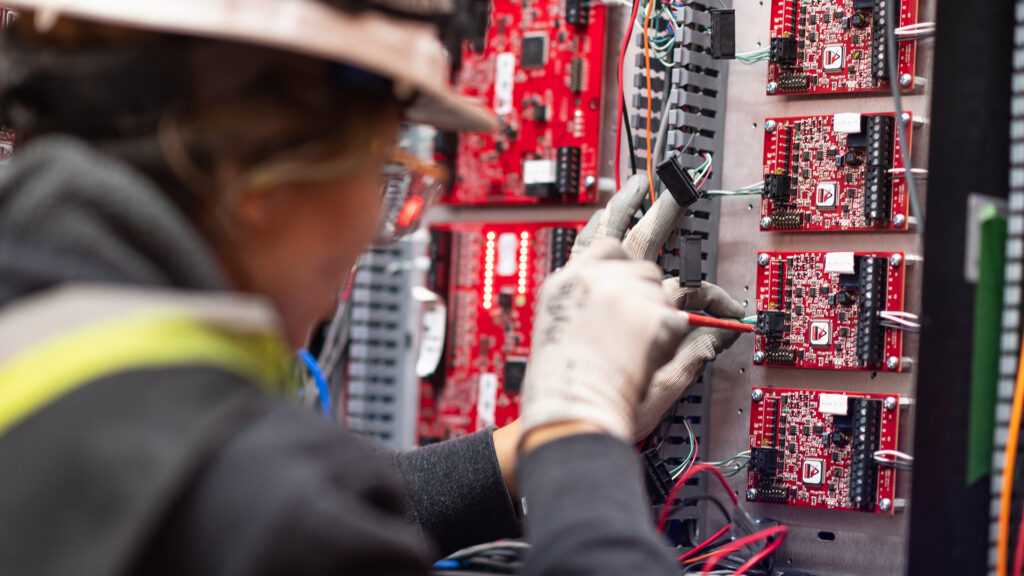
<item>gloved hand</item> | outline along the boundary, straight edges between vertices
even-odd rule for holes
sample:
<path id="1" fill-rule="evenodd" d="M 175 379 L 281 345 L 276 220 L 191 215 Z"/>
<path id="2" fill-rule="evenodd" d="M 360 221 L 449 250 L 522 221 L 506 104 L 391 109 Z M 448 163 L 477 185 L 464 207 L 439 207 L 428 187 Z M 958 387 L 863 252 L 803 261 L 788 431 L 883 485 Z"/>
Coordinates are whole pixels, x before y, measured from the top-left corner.
<path id="1" fill-rule="evenodd" d="M 533 329 L 532 348 L 526 371 L 521 405 L 523 438 L 531 431 L 548 424 L 575 421 L 592 423 L 608 433 L 628 441 L 633 438 L 636 408 L 644 397 L 654 372 L 673 357 L 686 332 L 687 324 L 661 286 L 662 272 L 652 263 L 630 260 L 619 242 L 595 238 L 585 253 L 549 277 L 542 288 Z"/>
<path id="2" fill-rule="evenodd" d="M 647 179 L 638 175 L 630 178 L 622 189 L 609 202 L 606 208 L 597 212 L 580 233 L 572 250 L 573 258 L 585 255 L 599 239 L 611 239 L 623 241 L 623 248 L 632 259 L 654 261 L 684 211 L 670 194 L 662 194 L 652 207 L 627 234 L 627 229 L 649 190 Z M 652 431 L 671 407 L 704 369 L 707 363 L 733 344 L 739 336 L 739 332 L 709 328 L 699 328 L 689 333 L 672 360 L 654 374 L 648 394 L 636 412 L 633 440 L 639 441 Z M 698 288 L 681 287 L 677 277 L 663 281 L 663 289 L 678 310 L 703 311 L 717 317 L 742 318 L 745 309 L 718 286 L 705 282 Z"/>

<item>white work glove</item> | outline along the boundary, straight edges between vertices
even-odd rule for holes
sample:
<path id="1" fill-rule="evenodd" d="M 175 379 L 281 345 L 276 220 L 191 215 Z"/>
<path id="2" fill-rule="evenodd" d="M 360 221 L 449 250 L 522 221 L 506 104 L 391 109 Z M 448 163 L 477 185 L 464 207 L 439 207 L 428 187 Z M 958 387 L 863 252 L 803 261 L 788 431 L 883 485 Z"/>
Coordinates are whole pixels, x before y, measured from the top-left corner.
<path id="1" fill-rule="evenodd" d="M 529 431 L 548 424 L 571 421 L 586 421 L 596 425 L 608 433 L 628 441 L 633 438 L 636 408 L 645 395 L 653 373 L 673 357 L 686 332 L 687 324 L 661 287 L 662 272 L 653 263 L 630 260 L 619 242 L 601 238 L 592 242 L 587 252 L 547 278 L 542 289 L 536 313 L 521 405 L 523 437 Z"/>
<path id="2" fill-rule="evenodd" d="M 632 259 L 654 261 L 685 210 L 678 205 L 670 194 L 662 194 L 650 209 L 631 230 L 627 230 L 649 189 L 646 177 L 634 175 L 609 202 L 605 209 L 598 211 L 581 231 L 572 250 L 573 258 L 582 256 L 600 239 L 608 238 L 623 242 L 623 248 Z M 687 336 L 671 361 L 655 373 L 647 395 L 637 412 L 632 439 L 638 441 L 647 436 L 657 425 L 690 384 L 702 373 L 707 363 L 733 344 L 739 336 L 740 332 L 702 327 L 693 331 Z M 678 278 L 671 278 L 663 281 L 663 290 L 679 310 L 702 311 L 717 317 L 740 318 L 744 317 L 744 308 L 717 285 L 705 282 L 698 288 L 681 287 Z"/>

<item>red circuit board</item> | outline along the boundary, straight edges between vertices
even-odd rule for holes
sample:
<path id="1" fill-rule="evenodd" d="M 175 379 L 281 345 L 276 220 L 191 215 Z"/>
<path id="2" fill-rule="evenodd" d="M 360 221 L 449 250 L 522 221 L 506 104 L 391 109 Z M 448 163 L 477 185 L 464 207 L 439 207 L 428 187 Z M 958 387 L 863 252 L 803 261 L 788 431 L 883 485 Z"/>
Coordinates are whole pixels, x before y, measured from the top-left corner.
<path id="1" fill-rule="evenodd" d="M 790 65 L 786 66 L 773 57 L 768 64 L 768 94 L 813 94 L 859 92 L 889 90 L 888 80 L 876 81 L 872 69 L 872 60 L 885 42 L 884 28 L 876 26 L 874 13 L 885 4 L 878 0 L 865 2 L 845 0 L 772 0 L 770 32 L 772 39 L 785 39 L 796 42 L 790 48 Z M 905 73 L 911 81 L 902 88 L 913 88 L 915 68 L 915 42 L 901 42 L 899 50 L 897 79 Z M 916 24 L 918 16 L 917 0 L 901 0 L 899 7 L 899 20 L 897 27 Z M 886 70 L 888 65 L 883 52 L 882 68 Z M 855 4 L 865 7 L 854 9 Z"/>
<path id="2" fill-rule="evenodd" d="M 464 42 L 461 67 L 455 79 L 456 90 L 495 110 L 502 126 L 495 134 L 460 134 L 452 190 L 442 200 L 454 204 L 592 203 L 596 201 L 602 76 L 604 65 L 605 7 L 582 0 L 493 0 L 490 22 L 483 51 L 476 51 L 471 41 Z"/>
<path id="3" fill-rule="evenodd" d="M 763 164 L 765 176 L 786 174 L 793 179 L 792 196 L 787 202 L 764 197 L 761 204 L 762 223 L 761 230 L 826 231 L 857 231 L 906 230 L 908 225 L 908 199 L 905 179 L 888 175 L 888 169 L 904 167 L 897 130 L 888 130 L 884 168 L 887 175 L 884 184 L 889 191 L 880 202 L 882 218 L 869 218 L 868 195 L 865 191 L 868 171 L 867 150 L 868 132 L 867 121 L 870 116 L 885 116 L 894 120 L 894 114 L 841 114 L 767 119 L 765 123 L 775 129 L 765 132 Z M 851 126 L 862 126 L 857 133 L 850 133 Z"/>
<path id="4" fill-rule="evenodd" d="M 905 256 L 902 252 L 764 252 L 759 254 L 756 299 L 759 320 L 754 339 L 754 364 L 803 368 L 899 372 L 902 365 L 902 331 L 879 325 L 878 311 L 902 312 L 904 305 Z M 859 342 L 862 329 L 872 336 L 869 349 L 874 360 L 862 361 Z M 859 275 L 866 263 L 871 263 L 872 282 L 862 285 Z"/>
<path id="5" fill-rule="evenodd" d="M 856 393 L 841 393 L 788 389 L 763 389 L 761 398 L 755 395 L 751 402 L 749 435 L 751 458 L 748 470 L 748 500 L 832 510 L 854 510 L 890 514 L 894 513 L 896 473 L 893 468 L 878 466 L 873 459 L 875 450 L 897 450 L 899 423 L 899 397 L 895 395 Z"/>
<path id="6" fill-rule="evenodd" d="M 436 269 L 448 271 L 437 283 L 447 304 L 446 343 L 442 362 L 438 369 L 443 378 L 426 378 L 421 383 L 418 439 L 423 444 L 467 434 L 490 425 L 503 426 L 519 416 L 519 390 L 529 351 L 535 303 L 544 280 L 553 269 L 565 264 L 576 234 L 584 223 L 533 223 L 456 223 L 432 228 L 435 245 L 444 244 L 445 248 L 432 250 Z"/>

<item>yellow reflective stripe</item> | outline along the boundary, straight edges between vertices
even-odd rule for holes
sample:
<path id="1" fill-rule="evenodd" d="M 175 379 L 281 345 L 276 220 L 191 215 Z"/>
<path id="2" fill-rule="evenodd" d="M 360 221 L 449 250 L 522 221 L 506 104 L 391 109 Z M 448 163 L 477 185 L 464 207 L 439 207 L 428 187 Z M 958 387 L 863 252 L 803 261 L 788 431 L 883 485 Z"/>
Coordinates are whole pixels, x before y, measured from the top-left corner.
<path id="1" fill-rule="evenodd" d="M 150 311 L 102 323 L 60 335 L 13 357 L 0 367 L 0 435 L 21 420 L 79 386 L 107 375 L 128 370 L 197 364 L 213 366 L 246 376 L 267 387 L 280 387 L 286 382 L 289 366 L 285 345 L 273 335 L 232 332 L 174 310 Z"/>

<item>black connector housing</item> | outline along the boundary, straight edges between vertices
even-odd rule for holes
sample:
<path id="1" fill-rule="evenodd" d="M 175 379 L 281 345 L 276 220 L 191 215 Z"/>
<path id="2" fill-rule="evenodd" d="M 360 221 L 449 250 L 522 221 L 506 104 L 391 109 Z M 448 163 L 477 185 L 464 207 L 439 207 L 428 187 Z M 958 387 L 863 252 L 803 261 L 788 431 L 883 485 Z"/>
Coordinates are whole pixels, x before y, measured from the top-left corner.
<path id="1" fill-rule="evenodd" d="M 850 503 L 856 508 L 869 511 L 875 508 L 877 493 L 877 465 L 874 459 L 874 453 L 878 449 L 880 436 L 882 401 L 862 398 L 851 399 L 850 406 L 852 413 L 853 427 L 851 451 L 849 490 Z"/>
<path id="2" fill-rule="evenodd" d="M 735 10 L 729 9 L 710 9 L 711 29 L 711 54 L 713 59 L 735 59 L 736 34 L 736 23 Z"/>
<path id="3" fill-rule="evenodd" d="M 660 180 L 666 187 L 679 206 L 685 208 L 704 197 L 696 187 L 687 169 L 681 166 L 678 161 L 682 156 L 676 156 L 667 159 L 657 166 L 656 172 Z"/>
<path id="4" fill-rule="evenodd" d="M 779 37 L 770 39 L 769 57 L 769 61 L 785 67 L 791 67 L 796 65 L 798 52 L 798 44 L 795 38 L 789 37 Z"/>
<path id="5" fill-rule="evenodd" d="M 568 146 L 558 148 L 557 153 L 555 188 L 558 194 L 567 195 L 578 195 L 580 186 L 581 166 L 581 148 Z"/>
<path id="6" fill-rule="evenodd" d="M 549 268 L 552 272 L 564 266 L 568 261 L 570 257 L 572 248 L 577 236 L 577 229 L 569 227 L 554 227 L 551 232 L 551 241 L 550 264 Z"/>
<path id="7" fill-rule="evenodd" d="M 565 0 L 565 23 L 582 27 L 589 25 L 589 4 L 582 0 Z"/>
<path id="8" fill-rule="evenodd" d="M 872 7 L 871 72 L 873 79 L 877 82 L 890 79 L 888 48 L 886 32 L 889 17 L 888 8 L 888 2 L 895 2 L 895 15 L 900 14 L 901 8 L 899 0 L 874 0 Z M 893 25 L 899 27 L 898 22 Z"/>
<path id="9" fill-rule="evenodd" d="M 782 466 L 781 452 L 777 449 L 771 448 L 752 448 L 750 452 L 750 458 L 749 469 L 758 474 L 760 480 L 765 480 L 777 475 L 778 471 Z"/>
<path id="10" fill-rule="evenodd" d="M 786 174 L 767 174 L 764 179 L 764 184 L 762 194 L 764 197 L 775 202 L 790 202 L 792 198 L 793 178 Z"/>
<path id="11" fill-rule="evenodd" d="M 506 393 L 517 394 L 521 392 L 522 385 L 525 375 L 527 363 L 526 359 L 507 359 L 504 368 L 504 377 L 503 388 Z"/>
<path id="12" fill-rule="evenodd" d="M 658 456 L 656 447 L 643 453 L 642 457 L 645 485 L 652 504 L 657 505 L 664 504 L 674 484 L 670 473 L 664 461 Z"/>
<path id="13" fill-rule="evenodd" d="M 756 333 L 771 338 L 782 336 L 786 331 L 786 324 L 789 319 L 789 314 L 785 312 L 780 311 L 763 310 L 757 312 L 757 323 L 755 329 Z"/>
<path id="14" fill-rule="evenodd" d="M 895 118 L 887 115 L 875 115 L 868 117 L 866 124 L 867 150 L 866 162 L 868 166 L 889 168 L 893 167 L 893 152 L 895 141 Z"/>
<path id="15" fill-rule="evenodd" d="M 870 367 L 882 364 L 884 352 L 885 329 L 880 324 L 881 320 L 879 313 L 885 309 L 886 296 L 887 258 L 865 257 L 859 260 L 859 307 L 857 329 L 857 356 L 863 365 Z"/>
<path id="16" fill-rule="evenodd" d="M 679 243 L 680 270 L 679 277 L 679 282 L 681 287 L 697 288 L 701 287 L 702 277 L 702 239 L 700 235 L 694 234 L 686 234 L 680 236 Z"/>
<path id="17" fill-rule="evenodd" d="M 865 225 L 872 226 L 887 223 L 891 220 L 892 204 L 892 176 L 886 168 L 876 167 L 869 167 L 866 169 L 864 190 L 865 196 Z"/>

